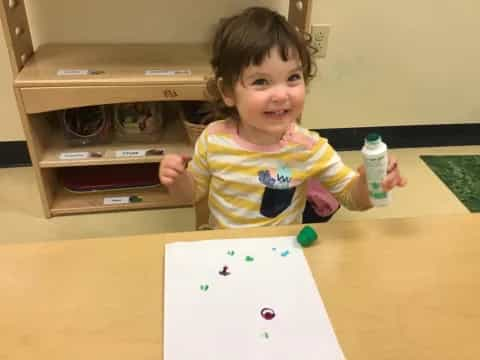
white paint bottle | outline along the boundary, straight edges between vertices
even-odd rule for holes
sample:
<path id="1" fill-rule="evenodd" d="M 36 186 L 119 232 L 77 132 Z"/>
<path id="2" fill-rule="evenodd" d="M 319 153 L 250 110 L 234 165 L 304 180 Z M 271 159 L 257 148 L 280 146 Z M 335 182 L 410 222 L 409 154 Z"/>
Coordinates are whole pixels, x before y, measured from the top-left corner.
<path id="1" fill-rule="evenodd" d="M 369 195 L 371 202 L 375 207 L 386 206 L 391 202 L 391 196 L 389 192 L 385 192 L 381 184 L 387 173 L 388 161 L 387 145 L 382 140 L 381 136 L 375 133 L 371 133 L 366 136 L 362 152 L 366 173 Z"/>

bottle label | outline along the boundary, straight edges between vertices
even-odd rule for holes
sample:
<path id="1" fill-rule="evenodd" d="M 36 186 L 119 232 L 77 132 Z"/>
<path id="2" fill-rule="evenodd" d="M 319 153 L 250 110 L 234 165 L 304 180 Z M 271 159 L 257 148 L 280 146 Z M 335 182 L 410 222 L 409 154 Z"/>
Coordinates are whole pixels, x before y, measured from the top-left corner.
<path id="1" fill-rule="evenodd" d="M 372 157 L 365 160 L 366 173 L 368 186 L 369 194 L 372 199 L 386 199 L 388 194 L 383 190 L 381 183 L 386 175 L 387 161 L 387 157 L 383 155 L 376 157 Z"/>
<path id="2" fill-rule="evenodd" d="M 373 183 L 369 183 L 369 194 L 371 198 L 378 199 L 383 199 L 387 198 L 387 193 L 383 191 L 383 189 L 380 183 L 376 182 L 371 182 Z"/>

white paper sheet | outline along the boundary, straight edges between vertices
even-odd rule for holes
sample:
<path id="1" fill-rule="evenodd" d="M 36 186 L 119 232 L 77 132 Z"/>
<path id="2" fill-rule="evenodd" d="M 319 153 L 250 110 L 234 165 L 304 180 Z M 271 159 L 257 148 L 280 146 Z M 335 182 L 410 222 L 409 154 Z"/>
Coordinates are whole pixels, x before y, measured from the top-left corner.
<path id="1" fill-rule="evenodd" d="M 164 321 L 164 360 L 190 360 L 194 359 L 223 360 L 294 360 L 345 359 L 343 355 L 302 250 L 293 237 L 272 238 L 215 240 L 167 244 L 165 254 Z M 262 318 L 262 312 L 267 313 L 275 312 L 272 319 Z"/>

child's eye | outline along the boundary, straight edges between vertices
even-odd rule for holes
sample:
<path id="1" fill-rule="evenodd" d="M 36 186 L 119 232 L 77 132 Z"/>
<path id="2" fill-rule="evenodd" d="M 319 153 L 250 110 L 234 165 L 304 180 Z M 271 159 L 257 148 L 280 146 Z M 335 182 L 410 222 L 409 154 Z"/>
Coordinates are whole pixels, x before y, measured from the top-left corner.
<path id="1" fill-rule="evenodd" d="M 268 81 L 265 79 L 260 79 L 262 78 L 258 79 L 257 79 L 252 82 L 252 85 L 257 86 L 264 86 L 268 85 Z"/>
<path id="2" fill-rule="evenodd" d="M 301 73 L 296 73 L 292 75 L 288 78 L 289 83 L 290 82 L 293 82 L 298 81 L 302 79 L 302 77 Z"/>

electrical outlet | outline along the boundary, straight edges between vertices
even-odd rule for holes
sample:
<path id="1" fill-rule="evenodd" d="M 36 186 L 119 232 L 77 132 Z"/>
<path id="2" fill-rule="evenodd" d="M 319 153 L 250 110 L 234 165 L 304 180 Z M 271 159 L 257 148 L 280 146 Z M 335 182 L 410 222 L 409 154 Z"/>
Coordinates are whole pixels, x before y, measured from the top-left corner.
<path id="1" fill-rule="evenodd" d="M 326 57 L 328 42 L 330 31 L 330 25 L 324 24 L 313 24 L 311 27 L 312 45 L 319 51 L 314 55 L 317 57 Z"/>

